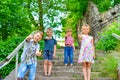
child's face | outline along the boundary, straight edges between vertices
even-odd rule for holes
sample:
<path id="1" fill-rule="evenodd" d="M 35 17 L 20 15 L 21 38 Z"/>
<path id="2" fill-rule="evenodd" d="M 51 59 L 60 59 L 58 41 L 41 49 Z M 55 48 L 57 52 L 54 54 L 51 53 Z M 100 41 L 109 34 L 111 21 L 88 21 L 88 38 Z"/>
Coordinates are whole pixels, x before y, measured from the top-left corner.
<path id="1" fill-rule="evenodd" d="M 42 35 L 40 33 L 36 33 L 35 35 L 34 33 L 34 41 L 37 42 L 41 40 L 42 39 Z"/>
<path id="2" fill-rule="evenodd" d="M 90 30 L 90 28 L 88 27 L 83 27 L 82 30 L 83 35 L 84 34 L 88 34 Z"/>
<path id="3" fill-rule="evenodd" d="M 72 35 L 72 33 L 73 32 L 69 31 L 65 34 L 68 34 L 68 36 Z"/>
<path id="4" fill-rule="evenodd" d="M 50 36 L 51 37 L 53 32 L 51 30 L 47 30 L 46 32 L 47 36 Z"/>

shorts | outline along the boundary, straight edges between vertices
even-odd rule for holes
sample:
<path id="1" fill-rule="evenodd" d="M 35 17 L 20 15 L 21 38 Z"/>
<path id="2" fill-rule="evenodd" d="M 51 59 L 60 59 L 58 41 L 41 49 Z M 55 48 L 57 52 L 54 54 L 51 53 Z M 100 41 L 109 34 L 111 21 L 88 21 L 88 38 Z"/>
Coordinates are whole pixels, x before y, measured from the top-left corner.
<path id="1" fill-rule="evenodd" d="M 44 59 L 46 60 L 50 60 L 50 62 L 53 58 L 53 51 L 45 50 L 44 51 Z"/>

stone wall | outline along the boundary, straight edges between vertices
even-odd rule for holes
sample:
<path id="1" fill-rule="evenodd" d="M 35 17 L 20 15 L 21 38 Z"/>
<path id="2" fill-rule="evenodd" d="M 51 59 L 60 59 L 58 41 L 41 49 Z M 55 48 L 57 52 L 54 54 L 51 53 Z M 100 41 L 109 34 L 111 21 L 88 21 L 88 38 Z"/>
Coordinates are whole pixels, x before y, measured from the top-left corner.
<path id="1" fill-rule="evenodd" d="M 108 25 L 109 23 L 110 25 L 112 21 L 113 23 L 115 19 L 119 17 L 117 16 L 120 16 L 120 4 L 117 5 L 106 12 L 105 13 L 101 13 L 99 12 L 97 7 L 93 2 L 89 2 L 86 13 L 83 19 L 80 23 L 81 25 L 85 23 L 89 24 L 91 27 L 91 34 L 96 38 L 98 38 L 98 36 L 97 36 L 99 31 L 101 31 L 101 29 Z M 78 29 L 79 28 L 78 30 L 80 30 L 81 27 L 79 25 Z"/>

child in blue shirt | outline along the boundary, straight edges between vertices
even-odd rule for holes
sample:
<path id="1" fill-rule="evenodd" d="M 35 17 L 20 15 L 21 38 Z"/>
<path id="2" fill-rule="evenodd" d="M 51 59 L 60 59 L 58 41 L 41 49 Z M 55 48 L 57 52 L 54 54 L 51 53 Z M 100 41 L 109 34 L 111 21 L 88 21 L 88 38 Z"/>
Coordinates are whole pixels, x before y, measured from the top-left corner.
<path id="1" fill-rule="evenodd" d="M 55 58 L 56 54 L 56 47 L 57 41 L 52 37 L 53 33 L 52 29 L 51 28 L 47 28 L 46 35 L 47 33 L 47 35 L 44 40 L 45 41 L 44 52 L 44 75 L 46 76 L 50 76 L 51 75 L 52 67 L 52 60 L 54 56 Z"/>

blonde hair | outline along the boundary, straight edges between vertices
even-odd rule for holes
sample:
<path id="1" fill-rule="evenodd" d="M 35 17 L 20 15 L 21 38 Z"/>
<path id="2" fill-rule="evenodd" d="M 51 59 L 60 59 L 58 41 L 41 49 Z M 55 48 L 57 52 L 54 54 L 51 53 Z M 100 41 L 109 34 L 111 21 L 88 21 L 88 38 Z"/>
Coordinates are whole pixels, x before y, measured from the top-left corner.
<path id="1" fill-rule="evenodd" d="M 72 32 L 72 29 L 67 29 L 66 32 Z"/>
<path id="2" fill-rule="evenodd" d="M 35 31 L 34 34 L 35 34 L 39 33 L 43 38 L 43 32 L 41 31 Z"/>
<path id="3" fill-rule="evenodd" d="M 81 29 L 81 31 L 84 27 L 88 27 L 90 31 L 90 27 L 91 28 L 88 24 L 84 24 Z"/>
<path id="4" fill-rule="evenodd" d="M 52 28 L 47 28 L 46 32 L 50 31 L 53 32 Z"/>

